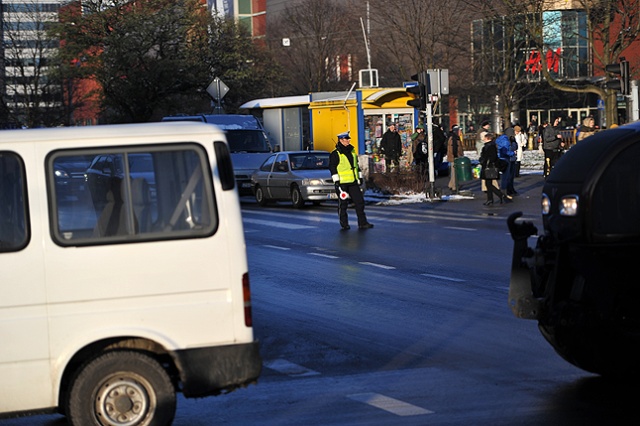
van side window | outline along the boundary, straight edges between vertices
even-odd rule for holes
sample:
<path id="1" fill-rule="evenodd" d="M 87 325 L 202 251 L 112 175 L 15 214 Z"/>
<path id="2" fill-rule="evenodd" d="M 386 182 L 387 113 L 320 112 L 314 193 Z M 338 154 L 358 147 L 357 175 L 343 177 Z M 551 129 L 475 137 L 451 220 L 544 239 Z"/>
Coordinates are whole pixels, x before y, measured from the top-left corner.
<path id="1" fill-rule="evenodd" d="M 207 153 L 199 146 L 192 144 L 110 150 L 56 151 L 47 158 L 47 174 L 52 198 L 51 226 L 56 243 L 67 246 L 143 241 L 171 238 L 199 237 L 213 234 L 217 228 L 218 220 Z M 67 182 L 63 184 L 59 175 L 66 177 Z M 60 170 L 68 170 L 65 175 Z"/>
<path id="2" fill-rule="evenodd" d="M 29 224 L 27 216 L 27 211 L 26 182 L 23 163 L 20 157 L 13 153 L 0 151 L 0 252 L 9 252 L 21 250 L 27 245 L 29 237 Z"/>

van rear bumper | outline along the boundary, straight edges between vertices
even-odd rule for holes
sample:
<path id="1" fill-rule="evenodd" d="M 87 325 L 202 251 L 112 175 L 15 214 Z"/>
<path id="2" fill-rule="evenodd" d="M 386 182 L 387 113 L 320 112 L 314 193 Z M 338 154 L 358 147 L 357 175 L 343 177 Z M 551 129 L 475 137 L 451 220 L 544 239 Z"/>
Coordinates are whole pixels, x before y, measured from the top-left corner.
<path id="1" fill-rule="evenodd" d="M 242 387 L 256 381 L 261 372 L 262 362 L 259 352 L 259 343 L 255 341 L 250 343 L 234 345 L 201 348 L 177 351 L 176 355 L 182 383 L 182 391 L 185 397 L 202 397 L 210 395 L 215 395 Z"/>

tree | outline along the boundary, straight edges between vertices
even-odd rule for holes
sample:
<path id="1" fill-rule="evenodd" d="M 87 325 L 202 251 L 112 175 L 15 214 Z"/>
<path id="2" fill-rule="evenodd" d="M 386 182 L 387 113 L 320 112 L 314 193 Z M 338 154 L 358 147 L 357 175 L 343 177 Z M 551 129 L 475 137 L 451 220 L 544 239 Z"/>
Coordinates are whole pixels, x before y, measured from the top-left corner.
<path id="1" fill-rule="evenodd" d="M 372 30 L 372 45 L 376 47 L 374 54 L 376 59 L 375 64 L 380 67 L 381 79 L 390 82 L 386 85 L 399 85 L 417 72 L 429 69 L 444 68 L 450 69 L 450 75 L 454 81 L 458 70 L 462 76 L 467 74 L 464 70 L 468 63 L 468 42 L 469 24 L 472 14 L 465 6 L 464 2 L 459 0 L 445 0 L 436 2 L 419 0 L 371 0 L 371 18 L 374 23 Z"/>
<path id="2" fill-rule="evenodd" d="M 158 118 L 165 114 L 204 112 L 210 109 L 210 98 L 204 90 L 215 75 L 221 78 L 232 89 L 226 100 L 233 111 L 243 96 L 259 94 L 261 85 L 271 74 L 266 71 L 269 58 L 252 43 L 249 34 L 232 21 L 223 18 L 211 16 L 199 0 L 151 0 L 142 2 L 89 0 L 82 3 L 84 13 L 67 16 L 56 29 L 56 34 L 62 41 L 59 58 L 61 63 L 68 62 L 70 58 L 82 58 L 82 67 L 68 69 L 70 79 L 82 72 L 82 77 L 89 75 L 100 84 L 103 122 L 143 122 Z"/>
<path id="3" fill-rule="evenodd" d="M 207 26 L 210 30 L 207 34 L 207 42 L 203 44 L 198 54 L 208 70 L 210 77 L 217 76 L 223 80 L 230 90 L 223 101 L 228 112 L 235 112 L 240 105 L 248 100 L 269 96 L 273 86 L 282 80 L 283 73 L 280 66 L 266 47 L 252 40 L 250 33 L 241 23 L 237 23 L 232 19 L 216 16 L 209 17 Z"/>
<path id="4" fill-rule="evenodd" d="M 343 62 L 350 62 L 346 67 L 353 69 L 356 58 L 350 54 L 354 51 L 353 39 L 360 34 L 360 25 L 348 11 L 347 7 L 341 3 L 333 0 L 303 0 L 296 2 L 291 2 L 277 19 L 269 23 L 270 45 L 272 52 L 276 52 L 281 68 L 286 71 L 285 94 L 297 94 L 342 89 L 349 85 L 346 83 L 353 79 L 353 75 L 341 75 Z M 290 43 L 287 47 L 282 45 L 282 39 L 288 39 Z"/>

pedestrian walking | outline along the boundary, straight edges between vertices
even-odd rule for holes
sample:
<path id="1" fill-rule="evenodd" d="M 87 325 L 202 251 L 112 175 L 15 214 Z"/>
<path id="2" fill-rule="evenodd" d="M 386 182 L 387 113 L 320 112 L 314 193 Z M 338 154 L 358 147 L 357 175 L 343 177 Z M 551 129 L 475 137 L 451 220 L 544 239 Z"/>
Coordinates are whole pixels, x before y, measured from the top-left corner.
<path id="1" fill-rule="evenodd" d="M 564 143 L 558 127 L 561 119 L 561 117 L 557 117 L 552 126 L 546 119 L 543 123 L 542 138 L 542 142 L 545 159 L 543 169 L 543 176 L 546 178 L 551 171 L 560 155 L 560 151 L 564 148 Z"/>
<path id="2" fill-rule="evenodd" d="M 349 132 L 345 132 L 337 135 L 338 142 L 335 149 L 331 152 L 329 160 L 329 167 L 338 197 L 338 209 L 339 219 L 342 230 L 346 230 L 350 229 L 347 211 L 350 199 L 354 204 L 355 210 L 357 215 L 358 225 L 359 229 L 366 229 L 373 228 L 373 224 L 368 223 L 364 209 L 364 197 L 360 187 L 362 179 L 362 175 L 359 169 L 357 158 L 354 152 L 354 147 L 351 145 Z"/>
<path id="3" fill-rule="evenodd" d="M 487 189 L 487 198 L 484 204 L 486 207 L 494 204 L 494 193 L 499 199 L 501 204 L 509 201 L 497 187 L 497 181 L 500 175 L 498 164 L 498 149 L 495 140 L 495 135 L 490 132 L 486 132 L 483 136 L 483 140 L 484 144 L 480 155 L 481 173 L 480 175 Z"/>

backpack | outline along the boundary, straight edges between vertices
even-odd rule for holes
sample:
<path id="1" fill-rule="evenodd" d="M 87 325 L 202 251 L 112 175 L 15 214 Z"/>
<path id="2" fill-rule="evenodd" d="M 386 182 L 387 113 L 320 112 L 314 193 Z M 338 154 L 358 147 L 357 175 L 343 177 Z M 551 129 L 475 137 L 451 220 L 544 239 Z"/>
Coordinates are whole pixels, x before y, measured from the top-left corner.
<path id="1" fill-rule="evenodd" d="M 511 142 L 508 136 L 503 134 L 497 137 L 495 142 L 498 149 L 498 158 L 508 159 L 516 154 L 511 150 Z"/>

